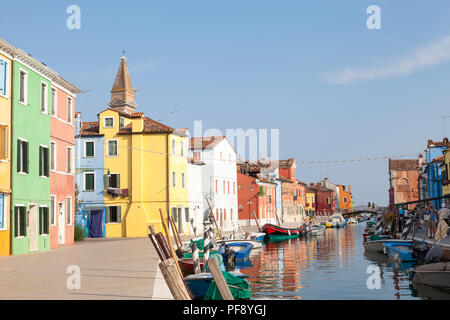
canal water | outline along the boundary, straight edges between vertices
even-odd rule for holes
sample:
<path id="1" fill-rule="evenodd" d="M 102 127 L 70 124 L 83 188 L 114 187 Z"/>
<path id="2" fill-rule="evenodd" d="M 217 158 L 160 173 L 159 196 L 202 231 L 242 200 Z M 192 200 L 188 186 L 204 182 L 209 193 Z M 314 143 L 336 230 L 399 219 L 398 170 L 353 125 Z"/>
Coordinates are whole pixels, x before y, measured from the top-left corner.
<path id="1" fill-rule="evenodd" d="M 327 229 L 321 235 L 275 243 L 266 243 L 262 249 L 252 251 L 249 260 L 240 266 L 240 271 L 249 276 L 252 292 L 252 299 L 308 299 L 327 300 L 331 299 L 346 300 L 369 300 L 373 299 L 394 300 L 429 299 L 450 299 L 450 293 L 426 286 L 412 288 L 409 283 L 408 268 L 413 267 L 412 263 L 405 263 L 399 264 L 389 259 L 384 254 L 366 254 L 362 242 L 362 236 L 366 223 L 364 222 L 357 225 L 349 225 L 342 229 Z M 378 274 L 380 275 L 379 288 L 373 278 Z"/>

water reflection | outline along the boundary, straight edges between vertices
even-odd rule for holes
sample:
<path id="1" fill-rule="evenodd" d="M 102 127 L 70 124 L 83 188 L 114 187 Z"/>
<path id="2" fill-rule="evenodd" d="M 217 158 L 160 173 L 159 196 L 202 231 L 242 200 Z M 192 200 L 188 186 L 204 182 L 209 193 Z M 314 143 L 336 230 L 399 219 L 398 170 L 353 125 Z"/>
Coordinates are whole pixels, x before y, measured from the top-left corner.
<path id="1" fill-rule="evenodd" d="M 321 235 L 309 238 L 295 239 L 283 242 L 265 244 L 263 248 L 250 256 L 251 263 L 240 267 L 242 273 L 248 274 L 251 283 L 253 299 L 412 299 L 435 298 L 441 292 L 426 288 L 410 288 L 408 268 L 414 267 L 413 263 L 397 263 L 381 253 L 366 253 L 362 244 L 362 233 L 366 224 L 362 223 L 358 225 L 350 225 L 343 229 L 327 229 Z M 369 290 L 366 284 L 369 275 L 366 268 L 371 265 L 376 265 L 380 268 L 381 282 L 381 290 Z M 439 299 L 449 299 L 448 295 Z"/>

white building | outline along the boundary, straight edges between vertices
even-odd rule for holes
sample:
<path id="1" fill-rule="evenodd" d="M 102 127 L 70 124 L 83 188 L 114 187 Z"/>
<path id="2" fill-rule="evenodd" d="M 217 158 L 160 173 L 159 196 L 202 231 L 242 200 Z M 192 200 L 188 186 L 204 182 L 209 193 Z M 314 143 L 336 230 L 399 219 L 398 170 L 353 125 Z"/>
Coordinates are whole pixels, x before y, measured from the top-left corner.
<path id="1" fill-rule="evenodd" d="M 229 141 L 223 136 L 213 136 L 211 137 L 191 138 L 190 151 L 190 156 L 196 161 L 201 161 L 205 164 L 202 167 L 202 182 L 203 204 L 204 216 L 208 214 L 209 207 L 205 197 L 208 197 L 218 224 L 223 231 L 231 231 L 237 227 L 238 219 L 237 169 L 236 164 L 236 153 Z"/>
<path id="2" fill-rule="evenodd" d="M 203 224 L 204 214 L 202 186 L 202 169 L 205 164 L 201 161 L 197 161 L 192 158 L 188 159 L 187 177 L 188 187 L 189 211 L 189 219 L 191 226 L 190 230 L 191 235 L 195 233 L 198 236 L 202 235 L 203 231 Z"/>

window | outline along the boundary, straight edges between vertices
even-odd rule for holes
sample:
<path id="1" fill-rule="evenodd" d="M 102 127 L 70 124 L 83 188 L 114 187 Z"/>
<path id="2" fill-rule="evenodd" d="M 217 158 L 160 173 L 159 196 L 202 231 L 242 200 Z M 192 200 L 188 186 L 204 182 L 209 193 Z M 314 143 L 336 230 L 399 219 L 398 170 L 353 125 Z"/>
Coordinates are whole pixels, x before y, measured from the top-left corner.
<path id="1" fill-rule="evenodd" d="M 185 219 L 186 223 L 189 223 L 189 208 L 185 207 Z"/>
<path id="2" fill-rule="evenodd" d="M 233 194 L 236 194 L 236 184 L 237 183 L 233 182 Z"/>
<path id="3" fill-rule="evenodd" d="M 72 199 L 71 197 L 67 197 L 66 200 L 66 219 L 67 225 L 71 225 L 72 215 Z"/>
<path id="4" fill-rule="evenodd" d="M 85 181 L 84 186 L 85 186 L 84 190 L 87 191 L 95 191 L 95 173 L 91 172 L 93 173 L 85 173 L 84 178 Z"/>
<path id="5" fill-rule="evenodd" d="M 226 183 L 227 182 L 223 181 L 223 194 L 227 193 L 226 192 L 225 187 Z"/>
<path id="6" fill-rule="evenodd" d="M 15 209 L 14 233 L 16 238 L 19 237 L 26 237 L 26 208 L 23 206 L 16 206 Z"/>
<path id="7" fill-rule="evenodd" d="M 116 140 L 108 140 L 108 157 L 117 157 L 118 155 L 118 141 Z"/>
<path id="8" fill-rule="evenodd" d="M 347 203 L 347 198 L 342 199 L 344 200 L 344 203 Z"/>
<path id="9" fill-rule="evenodd" d="M 19 101 L 23 104 L 27 105 L 27 89 L 28 75 L 26 71 L 20 70 L 19 87 Z"/>
<path id="10" fill-rule="evenodd" d="M 183 188 L 185 188 L 185 173 L 183 173 L 185 172 L 181 173 L 182 187 Z"/>
<path id="11" fill-rule="evenodd" d="M 0 95 L 6 96 L 7 94 L 7 89 L 8 78 L 7 80 L 8 72 L 8 64 L 6 61 L 0 60 Z"/>
<path id="12" fill-rule="evenodd" d="M 20 173 L 24 173 L 28 174 L 29 173 L 28 162 L 28 142 L 24 140 L 18 139 L 17 142 L 17 160 L 18 158 L 17 165 L 17 172 Z"/>
<path id="13" fill-rule="evenodd" d="M 51 88 L 51 102 L 50 100 L 51 108 L 51 115 L 56 116 L 57 114 L 57 90 L 55 88 Z"/>
<path id="14" fill-rule="evenodd" d="M 72 115 L 73 109 L 72 111 L 73 107 L 72 105 L 73 103 L 72 98 L 69 97 L 68 99 L 67 110 L 67 121 L 70 123 L 72 123 Z"/>
<path id="15" fill-rule="evenodd" d="M 0 193 L 0 230 L 5 230 L 7 227 L 7 220 L 6 222 L 7 217 L 6 198 L 6 194 Z"/>
<path id="16" fill-rule="evenodd" d="M 172 139 L 172 155 L 176 155 L 176 143 L 175 139 Z"/>
<path id="17" fill-rule="evenodd" d="M 108 184 L 109 188 L 120 188 L 120 174 L 110 174 L 109 178 L 109 182 Z"/>
<path id="18" fill-rule="evenodd" d="M 48 148 L 43 146 L 40 146 L 39 151 L 39 175 L 42 177 L 49 177 L 49 165 Z"/>
<path id="19" fill-rule="evenodd" d="M 125 128 L 124 127 L 124 119 L 125 118 L 121 117 L 119 119 L 119 129 Z"/>
<path id="20" fill-rule="evenodd" d="M 50 147 L 50 168 L 52 171 L 56 171 L 56 144 L 55 142 L 51 142 Z"/>
<path id="21" fill-rule="evenodd" d="M 95 157 L 95 146 L 94 141 L 85 141 L 84 156 L 85 157 Z"/>
<path id="22" fill-rule="evenodd" d="M 71 147 L 67 147 L 66 158 L 66 172 L 70 174 L 73 172 L 72 161 L 73 156 L 73 152 Z"/>
<path id="23" fill-rule="evenodd" d="M 104 120 L 104 128 L 113 128 L 114 126 L 114 117 L 105 117 Z"/>
<path id="24" fill-rule="evenodd" d="M 49 211 L 48 207 L 40 207 L 39 210 L 39 235 L 48 235 L 49 233 Z"/>
<path id="25" fill-rule="evenodd" d="M 228 180 L 227 185 L 227 191 L 229 195 L 230 193 L 230 183 Z"/>
<path id="26" fill-rule="evenodd" d="M 200 156 L 200 152 L 194 152 L 193 155 L 194 156 L 194 160 L 199 161 L 201 160 Z"/>
<path id="27" fill-rule="evenodd" d="M 172 172 L 172 187 L 175 188 L 176 186 L 176 172 Z"/>
<path id="28" fill-rule="evenodd" d="M 7 160 L 8 156 L 8 126 L 4 125 L 0 125 L 0 160 Z"/>
<path id="29" fill-rule="evenodd" d="M 106 223 L 120 223 L 121 221 L 121 207 L 119 206 L 109 206 L 111 207 L 106 207 Z"/>
<path id="30" fill-rule="evenodd" d="M 46 113 L 47 113 L 48 107 L 47 105 L 48 101 L 48 87 L 46 83 L 42 82 L 41 83 L 41 112 Z"/>
<path id="31" fill-rule="evenodd" d="M 55 225 L 56 223 L 56 196 L 50 196 L 50 223 L 51 225 Z"/>
<path id="32" fill-rule="evenodd" d="M 176 222 L 177 224 L 178 221 L 177 208 L 172 208 L 172 216 L 174 220 L 174 222 Z"/>
<path id="33" fill-rule="evenodd" d="M 215 180 L 215 191 L 217 195 L 218 192 L 218 180 Z"/>

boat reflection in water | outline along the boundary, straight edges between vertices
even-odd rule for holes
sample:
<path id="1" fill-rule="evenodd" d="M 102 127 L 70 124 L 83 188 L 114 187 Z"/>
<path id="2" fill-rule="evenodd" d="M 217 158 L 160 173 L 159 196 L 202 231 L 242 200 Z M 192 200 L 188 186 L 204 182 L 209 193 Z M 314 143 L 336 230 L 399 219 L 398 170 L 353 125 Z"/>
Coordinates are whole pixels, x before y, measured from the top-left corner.
<path id="1" fill-rule="evenodd" d="M 327 229 L 320 235 L 308 238 L 291 239 L 287 241 L 275 243 L 266 243 L 263 248 L 250 256 L 252 266 L 245 266 L 239 267 L 240 271 L 248 276 L 252 289 L 252 299 L 338 299 L 342 300 L 351 299 L 413 299 L 434 298 L 440 296 L 435 292 L 421 288 L 417 290 L 410 288 L 408 268 L 414 267 L 414 263 L 397 263 L 381 253 L 371 253 L 365 252 L 362 242 L 362 234 L 364 230 L 364 223 L 356 225 L 350 225 L 343 229 Z M 367 284 L 370 274 L 370 266 L 379 266 L 381 289 L 369 289 Z M 440 300 L 449 298 L 441 296 Z"/>

